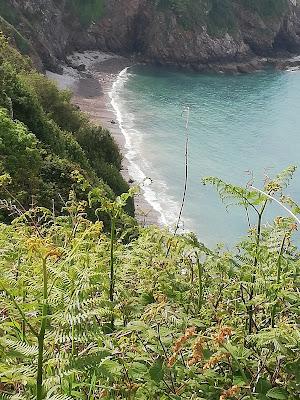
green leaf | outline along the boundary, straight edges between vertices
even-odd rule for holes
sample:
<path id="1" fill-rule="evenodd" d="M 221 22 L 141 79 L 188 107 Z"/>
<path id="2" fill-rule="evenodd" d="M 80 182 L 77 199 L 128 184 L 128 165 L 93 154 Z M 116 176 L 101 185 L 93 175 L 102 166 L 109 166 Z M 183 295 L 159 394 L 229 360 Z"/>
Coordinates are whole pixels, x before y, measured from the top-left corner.
<path id="1" fill-rule="evenodd" d="M 133 362 L 131 366 L 129 367 L 128 371 L 128 375 L 133 379 L 141 379 L 146 373 L 147 375 L 148 370 L 147 366 L 145 364 L 138 362 Z"/>
<path id="2" fill-rule="evenodd" d="M 105 377 L 114 377 L 121 376 L 121 372 L 122 368 L 120 364 L 117 362 L 112 360 L 106 359 L 104 361 L 100 363 L 99 367 L 101 372 L 101 375 Z"/>
<path id="3" fill-rule="evenodd" d="M 283 400 L 288 399 L 288 394 L 284 389 L 280 388 L 272 388 L 266 393 L 267 397 L 274 399 L 278 399 Z"/>
<path id="4" fill-rule="evenodd" d="M 236 385 L 242 386 L 243 385 L 246 383 L 245 378 L 244 380 L 243 376 L 239 375 L 235 375 L 233 378 L 233 384 Z"/>
<path id="5" fill-rule="evenodd" d="M 271 388 L 271 385 L 269 381 L 265 379 L 261 378 L 260 378 L 257 383 L 256 386 L 256 393 L 262 394 L 266 394 Z"/>
<path id="6" fill-rule="evenodd" d="M 141 304 L 143 305 L 147 305 L 155 302 L 155 301 L 154 297 L 152 293 L 142 293 L 140 297 Z"/>
<path id="7" fill-rule="evenodd" d="M 149 370 L 149 372 L 151 379 L 157 383 L 159 383 L 163 378 L 163 374 L 164 374 L 162 366 L 163 364 L 161 359 L 158 359 L 151 367 Z"/>

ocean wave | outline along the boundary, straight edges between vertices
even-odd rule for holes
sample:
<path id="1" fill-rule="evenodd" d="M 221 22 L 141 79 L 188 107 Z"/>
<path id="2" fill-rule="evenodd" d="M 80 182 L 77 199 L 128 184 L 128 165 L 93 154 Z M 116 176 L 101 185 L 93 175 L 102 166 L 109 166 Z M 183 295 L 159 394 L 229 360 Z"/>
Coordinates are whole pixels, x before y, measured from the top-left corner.
<path id="1" fill-rule="evenodd" d="M 142 134 L 135 129 L 134 119 L 134 115 L 122 109 L 122 100 L 120 94 L 131 75 L 128 71 L 129 66 L 120 72 L 117 78 L 112 85 L 112 89 L 109 93 L 113 110 L 114 110 L 119 127 L 125 139 L 125 147 L 126 151 L 125 156 L 128 161 L 128 171 L 131 178 L 135 181 L 140 184 L 142 192 L 146 201 L 151 205 L 151 207 L 159 213 L 160 219 L 159 223 L 170 226 L 174 226 L 178 217 L 177 209 L 179 209 L 178 203 L 171 198 L 167 193 L 168 189 L 166 184 L 160 180 L 154 179 L 143 171 L 148 170 L 152 170 L 146 159 L 141 158 L 141 154 L 140 147 L 142 147 Z M 148 177 L 152 182 L 151 186 L 144 184 Z"/>

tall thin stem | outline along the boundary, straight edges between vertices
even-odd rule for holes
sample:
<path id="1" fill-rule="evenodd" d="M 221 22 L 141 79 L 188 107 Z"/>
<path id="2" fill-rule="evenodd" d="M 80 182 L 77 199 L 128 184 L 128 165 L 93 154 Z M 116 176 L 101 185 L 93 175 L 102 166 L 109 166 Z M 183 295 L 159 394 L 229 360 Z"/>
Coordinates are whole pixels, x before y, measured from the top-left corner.
<path id="1" fill-rule="evenodd" d="M 198 275 L 198 312 L 199 312 L 202 306 L 203 300 L 203 265 L 200 263 L 199 256 L 200 255 L 196 254 L 197 261 Z"/>
<path id="2" fill-rule="evenodd" d="M 48 278 L 46 264 L 46 257 L 45 257 L 42 264 L 43 282 L 43 297 L 42 316 L 40 329 L 38 337 L 38 365 L 37 369 L 36 390 L 36 394 L 37 400 L 42 400 L 43 396 L 43 364 L 44 346 L 46 327 L 48 312 Z"/>
<path id="3" fill-rule="evenodd" d="M 111 225 L 110 246 L 110 283 L 109 298 L 111 303 L 113 303 L 114 299 L 115 276 L 114 265 L 114 253 L 115 233 L 115 219 L 112 215 L 111 218 Z M 115 329 L 114 328 L 114 316 L 113 311 L 112 309 L 111 318 L 111 330 Z"/>
<path id="4" fill-rule="evenodd" d="M 177 232 L 178 231 L 182 215 L 186 197 L 188 180 L 189 167 L 188 163 L 189 151 L 189 134 L 188 129 L 189 125 L 190 109 L 188 106 L 185 110 L 187 114 L 186 118 L 185 131 L 185 173 L 184 188 L 182 198 L 181 205 L 174 233 L 175 236 Z"/>
<path id="5" fill-rule="evenodd" d="M 249 302 L 251 302 L 254 296 L 254 287 L 256 276 L 258 261 L 260 245 L 261 234 L 262 220 L 263 214 L 265 210 L 268 200 L 267 198 L 263 204 L 261 209 L 259 213 L 258 214 L 258 219 L 256 237 L 256 245 L 255 252 L 254 261 L 253 265 L 254 269 L 251 279 L 251 285 L 249 297 Z M 248 333 L 250 334 L 252 333 L 253 325 L 254 306 L 251 304 L 247 307 L 248 311 Z"/>
<path id="6" fill-rule="evenodd" d="M 282 240 L 281 245 L 278 256 L 277 263 L 277 275 L 276 284 L 279 285 L 281 278 L 282 265 L 281 263 L 284 250 L 284 247 L 286 238 L 286 234 L 285 234 Z M 272 308 L 271 315 L 271 327 L 274 328 L 275 324 L 275 317 L 277 306 L 277 298 L 278 288 L 275 293 L 274 304 Z"/>
<path id="7" fill-rule="evenodd" d="M 20 315 L 22 319 L 22 320 L 28 327 L 34 336 L 38 338 L 38 334 L 37 332 L 29 322 L 21 308 L 16 301 L 13 295 L 6 289 L 0 284 L 0 289 L 4 291 L 8 297 L 12 300 L 13 303 Z"/>
<path id="8" fill-rule="evenodd" d="M 189 153 L 189 133 L 188 129 L 189 125 L 190 109 L 188 106 L 184 111 L 186 111 L 187 112 L 185 128 L 185 171 L 184 186 L 181 204 L 177 221 L 174 232 L 174 236 L 176 236 L 180 223 L 184 207 L 186 196 L 188 183 L 189 167 L 188 161 Z M 171 247 L 172 241 L 170 241 L 167 248 L 166 256 L 168 257 Z"/>

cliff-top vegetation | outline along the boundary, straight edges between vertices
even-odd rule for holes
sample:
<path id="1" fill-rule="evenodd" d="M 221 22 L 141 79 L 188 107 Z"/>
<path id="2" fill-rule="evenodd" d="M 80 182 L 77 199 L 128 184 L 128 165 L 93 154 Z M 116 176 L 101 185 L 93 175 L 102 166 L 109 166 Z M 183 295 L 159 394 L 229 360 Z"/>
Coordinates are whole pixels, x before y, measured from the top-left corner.
<path id="1" fill-rule="evenodd" d="M 92 22 L 96 22 L 103 16 L 104 12 L 104 0 L 67 0 L 67 7 L 70 7 L 74 14 L 77 15 L 81 23 L 85 26 L 89 26 Z"/>
<path id="2" fill-rule="evenodd" d="M 200 24 L 207 25 L 208 31 L 211 35 L 227 32 L 234 32 L 238 25 L 238 20 L 236 14 L 236 10 L 242 8 L 256 13 L 263 18 L 272 18 L 281 16 L 288 7 L 288 0 L 199 0 L 155 0 L 157 8 L 165 11 L 172 10 L 177 16 L 185 28 L 190 29 Z"/>

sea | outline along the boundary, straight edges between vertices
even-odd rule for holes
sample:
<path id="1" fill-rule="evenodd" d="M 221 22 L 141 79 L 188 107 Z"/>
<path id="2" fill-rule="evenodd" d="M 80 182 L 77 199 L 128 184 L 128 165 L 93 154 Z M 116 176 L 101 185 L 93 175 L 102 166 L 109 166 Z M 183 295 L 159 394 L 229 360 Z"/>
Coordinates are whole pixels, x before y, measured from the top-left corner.
<path id="1" fill-rule="evenodd" d="M 203 185 L 202 178 L 213 176 L 233 184 L 245 186 L 250 183 L 259 188 L 263 188 L 264 182 L 290 165 L 299 166 L 300 156 L 300 71 L 279 71 L 271 70 L 239 75 L 211 74 L 200 74 L 169 69 L 139 65 L 122 70 L 114 83 L 110 96 L 117 120 L 125 138 L 125 156 L 128 160 L 130 176 L 141 188 L 146 199 L 159 214 L 159 223 L 168 226 L 171 231 L 175 229 L 181 207 L 186 176 L 186 166 L 188 171 L 187 190 L 179 226 L 181 232 L 195 231 L 200 241 L 210 246 L 215 246 L 220 243 L 229 248 L 239 242 L 249 229 L 249 220 L 244 209 L 231 202 L 221 201 L 215 188 L 209 185 Z M 285 192 L 300 203 L 300 170 L 298 170 Z M 269 207 L 264 219 L 264 224 L 270 224 L 276 215 L 287 215 L 285 210 L 273 202 Z M 249 214 L 250 224 L 255 224 L 255 215 Z"/>

